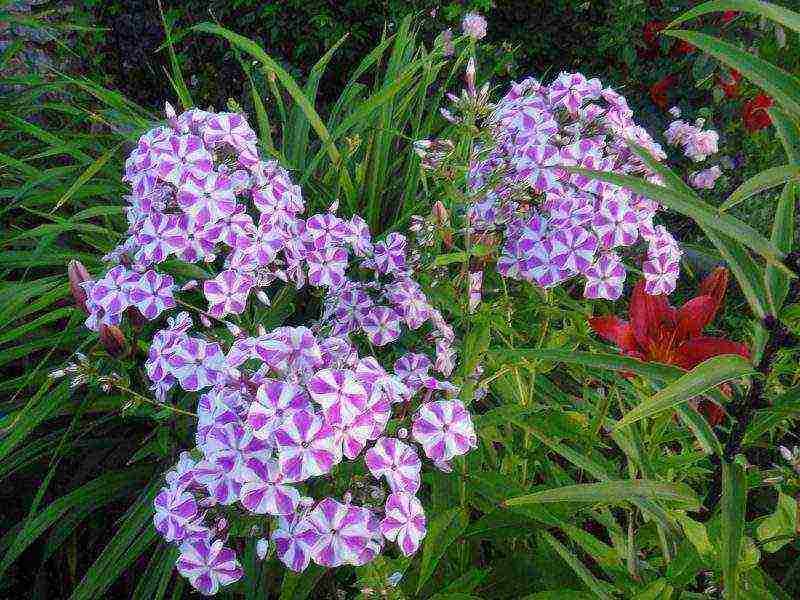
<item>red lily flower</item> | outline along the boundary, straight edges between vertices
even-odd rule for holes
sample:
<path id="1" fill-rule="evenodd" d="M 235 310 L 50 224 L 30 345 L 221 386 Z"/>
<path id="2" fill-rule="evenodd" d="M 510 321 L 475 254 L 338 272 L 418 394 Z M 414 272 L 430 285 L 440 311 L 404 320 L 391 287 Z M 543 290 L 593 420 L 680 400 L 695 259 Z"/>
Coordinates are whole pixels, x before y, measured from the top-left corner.
<path id="1" fill-rule="evenodd" d="M 665 295 L 651 296 L 644 292 L 644 281 L 637 284 L 632 294 L 629 311 L 630 323 L 612 315 L 590 318 L 590 327 L 602 337 L 618 346 L 625 355 L 645 361 L 679 366 L 685 369 L 690 369 L 714 356 L 726 354 L 737 354 L 746 358 L 750 356 L 748 348 L 744 344 L 721 338 L 703 336 L 702 331 L 714 318 L 723 300 L 728 280 L 728 271 L 721 267 L 716 269 L 700 284 L 697 296 L 678 308 L 671 307 Z M 713 423 L 719 422 L 723 414 L 719 408 L 708 406 L 707 417 Z"/>
<path id="2" fill-rule="evenodd" d="M 762 93 L 745 103 L 742 110 L 743 121 L 747 130 L 751 132 L 757 131 L 770 125 L 772 121 L 766 110 L 774 104 L 772 98 Z"/>
<path id="3" fill-rule="evenodd" d="M 667 92 L 675 83 L 677 79 L 675 75 L 670 75 L 663 78 L 659 81 L 651 86 L 650 91 L 650 96 L 653 102 L 662 109 L 666 109 L 668 104 L 668 97 Z"/>

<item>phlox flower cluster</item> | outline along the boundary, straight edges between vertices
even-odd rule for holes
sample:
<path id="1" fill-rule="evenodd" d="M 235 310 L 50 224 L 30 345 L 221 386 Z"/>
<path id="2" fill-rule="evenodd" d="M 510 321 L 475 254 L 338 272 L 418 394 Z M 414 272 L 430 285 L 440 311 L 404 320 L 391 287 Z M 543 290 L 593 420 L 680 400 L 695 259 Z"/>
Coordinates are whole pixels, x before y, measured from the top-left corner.
<path id="1" fill-rule="evenodd" d="M 676 118 L 669 125 L 664 134 L 668 143 L 681 149 L 684 155 L 694 163 L 701 163 L 719 152 L 719 135 L 715 130 L 703 128 L 705 124 L 704 119 L 700 118 L 693 124 L 680 119 L 680 109 L 674 108 L 670 111 Z M 689 185 L 697 189 L 713 189 L 717 181 L 722 174 L 722 169 L 718 164 L 692 172 L 688 178 Z"/>
<path id="2" fill-rule="evenodd" d="M 124 180 L 130 185 L 128 238 L 106 258 L 117 263 L 101 279 L 85 282 L 89 328 L 120 323 L 125 314 L 153 319 L 182 302 L 178 294 L 198 289 L 208 304 L 199 316 L 206 329 L 198 328 L 189 312 L 173 312 L 152 338 L 144 368 L 159 401 L 180 389 L 197 394 L 195 448 L 181 455 L 154 501 L 154 525 L 164 540 L 179 546 L 178 570 L 201 593 L 211 595 L 242 577 L 242 569 L 230 542 L 231 520 L 243 515 L 258 516 L 258 551 L 263 557 L 272 543 L 278 558 L 291 570 L 302 571 L 312 562 L 328 567 L 365 564 L 379 554 L 388 540 L 407 556 L 416 552 L 426 532 L 425 514 L 419 497 L 423 456 L 439 469 L 448 470 L 453 459 L 467 452 L 478 443 L 468 410 L 455 397 L 460 390 L 447 380 L 455 367 L 454 332 L 431 304 L 406 265 L 406 238 L 395 232 L 376 242 L 359 215 L 344 220 L 332 210 L 304 218 L 304 199 L 284 168 L 260 158 L 255 135 L 243 115 L 190 110 L 178 115 L 168 108 L 168 124 L 145 133 L 127 161 Z M 247 331 L 229 320 L 247 314 L 250 297 L 269 304 L 271 288 L 278 283 L 319 288 L 323 297 L 322 317 L 303 326 Z M 382 505 L 354 505 L 349 493 L 340 501 L 328 496 L 330 484 L 323 480 L 344 460 L 354 461 L 390 493 Z M 176 281 L 165 273 L 169 260 L 199 264 L 208 275 L 204 281 Z M 425 347 L 435 348 L 435 356 L 391 348 L 395 341 L 413 349 L 415 341 L 401 338 L 414 330 Z M 211 318 L 228 326 L 224 336 L 207 330 Z M 406 422 L 389 424 L 398 405 Z"/>
<path id="3" fill-rule="evenodd" d="M 479 123 L 483 135 L 469 168 L 468 187 L 473 201 L 468 209 L 468 227 L 481 237 L 503 234 L 503 245 L 496 267 L 502 276 L 524 280 L 549 289 L 577 276 L 584 280 L 584 295 L 588 298 L 619 299 L 627 273 L 622 252 L 631 252 L 643 245 L 645 257 L 642 266 L 649 295 L 669 294 L 676 288 L 681 251 L 673 235 L 654 221 L 660 208 L 658 202 L 624 188 L 566 170 L 569 166 L 643 177 L 654 185 L 663 183 L 629 147 L 632 142 L 645 149 L 658 162 L 666 157 L 662 149 L 643 128 L 637 125 L 625 98 L 596 79 L 588 79 L 580 73 L 562 73 L 547 86 L 532 78 L 513 84 L 504 97 L 489 107 L 488 116 Z"/>

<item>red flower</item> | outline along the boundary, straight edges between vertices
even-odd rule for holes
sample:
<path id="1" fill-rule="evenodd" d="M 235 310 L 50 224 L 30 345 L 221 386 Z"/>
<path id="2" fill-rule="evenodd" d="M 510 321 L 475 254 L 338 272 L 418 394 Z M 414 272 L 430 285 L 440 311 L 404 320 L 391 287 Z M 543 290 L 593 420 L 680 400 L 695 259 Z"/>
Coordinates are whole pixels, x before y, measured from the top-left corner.
<path id="1" fill-rule="evenodd" d="M 590 318 L 590 327 L 603 338 L 617 345 L 625 355 L 645 361 L 674 365 L 688 370 L 714 356 L 726 354 L 737 354 L 749 359 L 749 350 L 745 345 L 727 339 L 703 336 L 702 331 L 713 319 L 724 297 L 728 280 L 728 271 L 721 267 L 716 269 L 700 284 L 697 296 L 677 309 L 671 306 L 665 295 L 651 296 L 644 292 L 644 282 L 639 282 L 633 291 L 629 309 L 630 323 L 612 315 Z M 708 407 L 707 418 L 713 423 L 719 422 L 723 413 L 717 408 Z"/>
<path id="2" fill-rule="evenodd" d="M 643 31 L 643 38 L 647 46 L 656 50 L 658 46 L 658 34 L 666 27 L 666 23 L 662 21 L 652 20 L 645 24 Z"/>
<path id="3" fill-rule="evenodd" d="M 667 109 L 668 101 L 667 91 L 674 85 L 676 78 L 673 74 L 665 77 L 655 84 L 650 89 L 650 97 L 655 104 L 663 109 Z"/>
<path id="4" fill-rule="evenodd" d="M 729 70 L 727 75 L 721 75 L 719 79 L 719 87 L 723 90 L 726 97 L 733 98 L 737 96 L 739 92 L 739 83 L 742 77 L 740 72 L 736 70 Z"/>
<path id="5" fill-rule="evenodd" d="M 739 13 L 739 11 L 729 10 L 728 11 L 724 11 L 721 17 L 721 23 L 728 23 L 734 19 Z"/>
<path id="6" fill-rule="evenodd" d="M 690 54 L 696 50 L 695 46 L 683 40 L 678 40 L 673 47 L 671 52 L 672 56 L 676 56 Z"/>
<path id="7" fill-rule="evenodd" d="M 745 127 L 748 131 L 752 132 L 760 130 L 768 126 L 772 123 L 771 118 L 765 110 L 774 104 L 772 98 L 762 93 L 745 103 L 742 110 L 742 115 Z"/>

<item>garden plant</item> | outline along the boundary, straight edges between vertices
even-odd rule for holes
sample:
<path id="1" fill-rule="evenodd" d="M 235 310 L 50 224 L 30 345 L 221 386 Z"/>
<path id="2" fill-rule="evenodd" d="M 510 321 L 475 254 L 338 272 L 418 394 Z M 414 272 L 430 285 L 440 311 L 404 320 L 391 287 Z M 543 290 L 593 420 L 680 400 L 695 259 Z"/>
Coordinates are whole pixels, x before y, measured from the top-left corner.
<path id="1" fill-rule="evenodd" d="M 393 12 L 371 48 L 328 77 L 349 35 L 331 41 L 311 68 L 298 70 L 261 43 L 230 28 L 213 5 L 206 20 L 179 27 L 175 8 L 154 4 L 165 65 L 157 107 L 135 101 L 95 73 L 78 73 L 70 63 L 87 49 L 54 42 L 49 50 L 64 64 L 19 71 L 23 38 L 3 48 L 0 106 L 0 241 L 0 473 L 7 484 L 0 537 L 0 596 L 68 599 L 197 597 L 305 599 L 787 599 L 800 597 L 800 254 L 796 216 L 800 189 L 800 11 L 756 0 L 712 0 L 645 21 L 638 43 L 628 35 L 648 4 L 625 0 L 596 28 L 600 51 L 617 47 L 621 58 L 604 69 L 588 58 L 569 68 L 512 74 L 512 63 L 533 53 L 491 39 L 493 7 L 488 1 Z M 119 32 L 85 31 L 46 9 L 30 13 L 0 5 L 0 15 L 16 32 L 41 24 L 95 41 Z M 224 49 L 228 70 L 197 80 L 181 47 Z"/>

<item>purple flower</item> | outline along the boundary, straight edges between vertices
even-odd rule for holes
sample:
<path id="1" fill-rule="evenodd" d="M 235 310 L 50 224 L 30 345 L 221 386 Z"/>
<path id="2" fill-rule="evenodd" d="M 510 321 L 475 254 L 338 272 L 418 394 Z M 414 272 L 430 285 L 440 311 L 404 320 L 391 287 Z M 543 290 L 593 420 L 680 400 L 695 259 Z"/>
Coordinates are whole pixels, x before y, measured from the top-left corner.
<path id="1" fill-rule="evenodd" d="M 354 460 L 358 457 L 365 447 L 368 440 L 372 438 L 373 433 L 375 429 L 375 417 L 371 411 L 367 411 L 355 417 L 350 422 L 340 421 L 331 423 L 339 439 L 336 444 L 342 443 L 342 447 L 343 455 L 350 460 Z"/>
<path id="2" fill-rule="evenodd" d="M 225 361 L 225 357 L 217 343 L 210 343 L 198 338 L 185 338 L 169 356 L 168 361 L 171 373 L 179 382 L 182 388 L 188 391 L 196 391 L 209 386 L 220 384 L 225 380 L 228 367 Z"/>
<path id="3" fill-rule="evenodd" d="M 350 422 L 365 410 L 367 399 L 367 393 L 352 371 L 348 370 L 323 369 L 317 372 L 307 383 L 308 390 L 312 399 L 322 406 L 328 423 Z"/>
<path id="4" fill-rule="evenodd" d="M 625 269 L 617 255 L 613 253 L 607 253 L 600 256 L 594 264 L 585 271 L 586 283 L 584 294 L 585 298 L 615 300 L 621 296 L 626 275 Z"/>
<path id="5" fill-rule="evenodd" d="M 242 404 L 241 393 L 222 388 L 215 388 L 200 396 L 197 407 L 198 421 L 196 439 L 198 446 L 205 445 L 209 432 L 215 428 L 220 428 L 230 424 L 235 424 L 240 422 L 238 407 Z"/>
<path id="6" fill-rule="evenodd" d="M 348 263 L 346 250 L 339 247 L 329 247 L 319 250 L 312 251 L 307 253 L 306 258 L 308 265 L 308 279 L 311 284 L 316 286 L 339 287 L 344 281 L 344 274 Z"/>
<path id="7" fill-rule="evenodd" d="M 139 247 L 136 256 L 137 260 L 150 264 L 163 262 L 176 249 L 169 243 L 170 231 L 175 227 L 174 216 L 163 214 L 159 212 L 151 212 L 143 221 L 136 233 L 136 242 Z"/>
<path id="8" fill-rule="evenodd" d="M 106 313 L 102 321 L 107 324 L 115 324 L 108 322 L 109 317 L 121 314 L 130 304 L 129 294 L 132 287 L 138 283 L 139 276 L 136 272 L 128 271 L 124 266 L 120 265 L 108 271 L 104 277 L 94 282 L 89 292 L 89 299 Z"/>
<path id="9" fill-rule="evenodd" d="M 591 227 L 605 249 L 610 249 L 620 246 L 629 246 L 635 243 L 638 237 L 638 219 L 635 213 L 626 202 L 614 200 L 606 200 L 601 203 L 599 211 L 595 214 Z"/>
<path id="10" fill-rule="evenodd" d="M 394 366 L 394 370 L 396 374 L 407 387 L 414 392 L 418 391 L 423 385 L 424 380 L 427 379 L 430 368 L 433 366 L 429 358 L 422 354 L 410 353 L 404 355 L 395 362 Z"/>
<path id="11" fill-rule="evenodd" d="M 337 303 L 336 307 L 333 313 L 333 336 L 344 335 L 357 329 L 361 321 L 368 313 L 373 304 L 372 300 L 366 292 L 356 287 L 343 290 L 336 299 Z"/>
<path id="12" fill-rule="evenodd" d="M 597 238 L 582 227 L 574 226 L 564 229 L 560 229 L 551 237 L 552 245 L 550 252 L 550 257 L 556 266 L 560 269 L 572 272 L 582 272 L 594 262 L 594 257 L 597 247 Z"/>
<path id="13" fill-rule="evenodd" d="M 322 364 L 322 355 L 320 347 L 311 330 L 305 327 L 282 327 L 265 336 L 258 338 L 255 344 L 255 353 L 268 365 L 277 371 L 284 372 L 290 370 L 302 372 L 314 369 Z"/>
<path id="14" fill-rule="evenodd" d="M 323 249 L 343 245 L 351 235 L 351 230 L 348 223 L 330 213 L 313 215 L 306 222 L 306 235 L 313 245 L 315 249 Z"/>
<path id="15" fill-rule="evenodd" d="M 371 236 L 368 225 L 358 214 L 352 216 L 349 225 L 350 232 L 349 237 L 349 242 L 356 256 L 363 257 L 370 255 L 373 251 L 373 246 Z"/>
<path id="16" fill-rule="evenodd" d="M 419 408 L 412 422 L 412 434 L 415 440 L 422 445 L 426 455 L 438 464 L 445 464 L 453 458 L 466 453 L 472 448 L 477 446 L 477 439 L 469 413 L 460 401 L 450 400 L 423 403 Z"/>
<path id="17" fill-rule="evenodd" d="M 644 262 L 642 268 L 645 278 L 645 290 L 647 294 L 652 295 L 671 294 L 675 289 L 679 272 L 679 260 L 675 259 L 668 254 L 662 254 L 650 258 Z"/>
<path id="18" fill-rule="evenodd" d="M 209 303 L 208 314 L 220 318 L 230 313 L 237 314 L 242 314 L 246 308 L 247 298 L 255 282 L 251 276 L 232 270 L 225 270 L 215 278 L 204 282 L 204 294 Z"/>
<path id="19" fill-rule="evenodd" d="M 203 138 L 210 147 L 215 147 L 221 144 L 225 144 L 238 151 L 250 148 L 257 143 L 257 137 L 243 115 L 236 113 L 221 113 L 210 116 L 206 121 L 203 133 Z"/>
<path id="20" fill-rule="evenodd" d="M 358 507 L 340 503 L 331 498 L 324 498 L 308 516 L 308 520 L 315 528 L 319 538 L 312 551 L 312 558 L 317 564 L 327 567 L 336 567 L 357 562 L 360 555 L 366 548 L 372 536 L 363 515 Z"/>
<path id="21" fill-rule="evenodd" d="M 198 513 L 197 505 L 194 496 L 180 487 L 167 486 L 162 488 L 154 501 L 155 512 L 154 517 L 154 524 L 156 529 L 167 542 L 180 542 L 187 536 L 187 529 L 196 518 Z"/>
<path id="22" fill-rule="evenodd" d="M 722 171 L 720 167 L 715 165 L 715 166 L 699 171 L 692 173 L 689 178 L 689 181 L 692 187 L 699 189 L 713 189 L 718 178 L 722 175 Z"/>
<path id="23" fill-rule="evenodd" d="M 135 286 L 130 288 L 129 300 L 147 319 L 152 320 L 158 317 L 162 311 L 176 307 L 173 295 L 173 278 L 168 275 L 160 275 L 154 271 L 148 270 L 139 279 Z"/>
<path id="24" fill-rule="evenodd" d="M 231 179 L 211 171 L 202 182 L 196 183 L 191 179 L 184 182 L 178 190 L 176 198 L 181 209 L 195 221 L 200 227 L 210 223 L 215 223 L 221 219 L 232 216 L 236 209 L 236 200 Z"/>
<path id="25" fill-rule="evenodd" d="M 390 541 L 396 541 L 403 554 L 407 556 L 413 555 L 418 549 L 422 540 L 426 534 L 426 520 L 422 504 L 413 494 L 401 491 L 391 494 L 387 499 L 385 505 L 385 516 L 380 525 L 382 534 Z"/>
<path id="26" fill-rule="evenodd" d="M 427 298 L 418 284 L 410 278 L 405 277 L 396 280 L 386 291 L 386 297 L 392 304 L 398 314 L 405 322 L 408 327 L 413 330 L 417 329 L 431 317 L 432 311 Z"/>
<path id="27" fill-rule="evenodd" d="M 402 272 L 405 268 L 405 260 L 407 240 L 404 236 L 395 232 L 391 232 L 386 239 L 375 244 L 374 249 L 373 260 L 375 271 L 381 274 Z"/>
<path id="28" fill-rule="evenodd" d="M 245 464 L 252 458 L 266 461 L 271 453 L 272 446 L 263 440 L 255 438 L 251 430 L 244 428 L 238 421 L 214 427 L 209 431 L 205 443 L 201 448 L 206 459 L 220 466 L 226 471 L 232 474 L 237 481 L 241 481 L 240 476 Z"/>
<path id="29" fill-rule="evenodd" d="M 240 503 L 248 510 L 257 514 L 290 515 L 294 513 L 300 500 L 300 493 L 293 487 L 285 484 L 285 479 L 277 461 L 273 460 L 264 461 L 252 458 L 246 462 L 240 473 L 240 480 L 242 484 L 240 492 Z"/>
<path id="30" fill-rule="evenodd" d="M 275 432 L 287 416 L 298 410 L 310 410 L 311 406 L 307 394 L 298 386 L 292 383 L 273 380 L 269 380 L 258 387 L 256 395 L 256 401 L 251 403 L 248 411 L 247 422 L 252 429 L 255 436 L 272 444 Z"/>
<path id="31" fill-rule="evenodd" d="M 487 31 L 487 23 L 485 18 L 481 14 L 470 12 L 465 15 L 462 21 L 462 30 L 465 35 L 475 40 L 483 39 L 486 35 Z"/>
<path id="32" fill-rule="evenodd" d="M 375 478 L 385 477 L 392 491 L 405 491 L 413 494 L 417 492 L 420 486 L 420 479 L 421 461 L 415 451 L 408 445 L 394 438 L 383 438 L 377 440 L 374 446 L 365 453 L 365 463 Z"/>
<path id="33" fill-rule="evenodd" d="M 227 469 L 221 464 L 215 461 L 202 460 L 197 463 L 194 473 L 194 480 L 198 485 L 203 486 L 213 502 L 223 505 L 229 505 L 235 503 L 239 498 L 239 494 L 241 485 L 237 478 L 238 474 Z"/>
<path id="34" fill-rule="evenodd" d="M 177 186 L 189 180 L 201 182 L 211 173 L 213 166 L 212 158 L 200 138 L 194 135 L 179 135 L 173 134 L 164 140 L 153 144 L 158 156 L 158 175 L 160 179 Z"/>
<path id="35" fill-rule="evenodd" d="M 289 415 L 275 433 L 275 438 L 281 469 L 287 478 L 293 481 L 301 481 L 330 472 L 333 466 L 341 460 L 341 447 L 337 443 L 334 430 L 318 415 L 305 410 L 299 410 Z"/>
<path id="36" fill-rule="evenodd" d="M 304 571 L 308 567 L 311 557 L 312 550 L 316 545 L 320 537 L 316 529 L 309 520 L 296 515 L 288 518 L 281 517 L 278 521 L 278 526 L 272 534 L 271 538 L 275 544 L 277 556 L 288 568 L 296 572 Z"/>
<path id="37" fill-rule="evenodd" d="M 368 313 L 361 322 L 362 329 L 366 334 L 370 342 L 376 346 L 383 346 L 399 338 L 401 333 L 400 319 L 398 314 L 393 309 L 386 307 L 374 307 Z"/>
<path id="38" fill-rule="evenodd" d="M 270 265 L 275 259 L 278 253 L 285 245 L 285 232 L 272 224 L 262 215 L 259 221 L 259 225 L 247 231 L 245 235 L 238 237 L 235 243 L 235 251 L 230 260 L 230 266 L 236 269 L 245 270 L 254 270 L 260 267 Z"/>
<path id="39" fill-rule="evenodd" d="M 193 587 L 205 595 L 215 595 L 221 586 L 225 586 L 239 580 L 243 575 L 243 571 L 232 549 L 224 548 L 221 540 L 211 541 L 200 539 L 184 542 L 180 548 L 180 555 L 176 564 L 179 573 L 188 579 Z"/>

